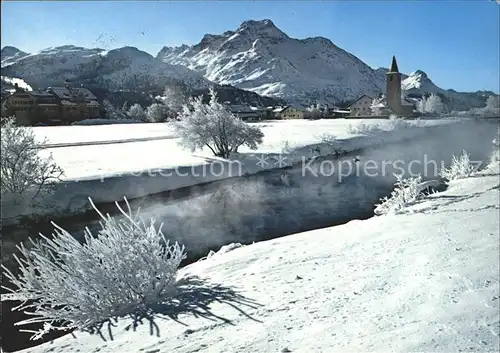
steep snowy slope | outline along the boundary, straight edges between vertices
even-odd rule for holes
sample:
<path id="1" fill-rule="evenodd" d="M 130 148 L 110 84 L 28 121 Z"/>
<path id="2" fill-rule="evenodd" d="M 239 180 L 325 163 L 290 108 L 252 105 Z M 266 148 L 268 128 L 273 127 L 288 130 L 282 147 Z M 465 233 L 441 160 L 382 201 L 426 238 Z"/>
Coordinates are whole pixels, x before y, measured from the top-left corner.
<path id="1" fill-rule="evenodd" d="M 292 102 L 308 104 L 317 101 L 329 103 L 352 99 L 362 94 L 374 94 L 380 92 L 385 83 L 375 71 L 359 59 L 334 45 L 330 40 L 320 37 L 309 38 L 300 40 L 289 37 L 275 26 L 271 20 L 245 21 L 234 31 L 228 31 L 220 35 L 206 34 L 199 44 L 189 47 L 185 45 L 174 48 L 164 47 L 157 56 L 160 60 L 172 64 L 180 64 L 202 73 L 207 78 L 217 83 L 234 85 L 240 88 L 251 90 L 260 94 L 285 98 Z"/>
<path id="2" fill-rule="evenodd" d="M 4 60 L 2 56 L 2 76 L 21 78 L 30 85 L 39 88 L 60 84 L 68 78 L 77 83 L 87 83 L 94 84 L 114 90 L 125 89 L 135 89 L 145 87 L 164 86 L 170 80 L 180 80 L 194 88 L 205 88 L 211 83 L 197 73 L 182 66 L 175 66 L 160 62 L 147 53 L 132 47 L 125 47 L 108 51 L 97 48 L 90 49 L 68 45 L 44 50 L 37 53 L 21 56 L 15 60 Z"/>
<path id="3" fill-rule="evenodd" d="M 60 353 L 72 351 L 111 353 L 123 351 L 132 352 L 167 352 L 186 353 L 201 352 L 226 353 L 283 352 L 306 353 L 351 352 L 499 352 L 499 293 L 498 228 L 500 224 L 498 209 L 498 165 L 481 175 L 452 183 L 447 191 L 432 195 L 405 210 L 405 214 L 375 217 L 368 220 L 356 220 L 340 226 L 311 231 L 242 247 L 227 246 L 210 258 L 180 269 L 174 300 L 168 301 L 163 312 L 142 320 L 136 327 L 131 318 L 122 318 L 103 328 L 101 336 L 78 331 L 42 345 L 21 352 L 29 353 Z"/>

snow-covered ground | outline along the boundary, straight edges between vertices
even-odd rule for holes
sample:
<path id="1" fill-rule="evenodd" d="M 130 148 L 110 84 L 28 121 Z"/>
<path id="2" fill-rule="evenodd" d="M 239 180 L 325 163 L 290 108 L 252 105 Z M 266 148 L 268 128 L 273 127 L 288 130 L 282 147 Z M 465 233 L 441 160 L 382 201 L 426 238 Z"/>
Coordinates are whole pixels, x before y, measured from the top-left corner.
<path id="1" fill-rule="evenodd" d="M 340 226 L 307 232 L 238 248 L 219 254 L 181 269 L 175 299 L 164 314 L 156 314 L 153 326 L 146 320 L 135 329 L 127 328 L 132 322 L 123 318 L 110 328 L 114 338 L 109 340 L 107 327 L 103 331 L 106 341 L 95 335 L 76 332 L 24 352 L 177 352 L 240 352 L 375 352 L 498 351 L 499 343 L 499 225 L 499 164 L 471 178 L 453 182 L 447 191 L 429 196 L 415 205 L 410 206 L 405 214 L 375 217 L 364 221 L 353 221 Z"/>
<path id="2" fill-rule="evenodd" d="M 267 169 L 278 167 L 280 155 L 285 158 L 281 166 L 319 155 L 331 155 L 337 150 L 352 151 L 425 135 L 433 126 L 457 123 L 457 119 L 399 121 L 401 120 L 371 119 L 364 121 L 349 119 L 308 121 L 279 121 L 259 123 L 265 135 L 263 144 L 255 152 L 241 147 L 237 161 L 214 158 L 208 149 L 194 153 L 180 147 L 171 127 L 166 124 L 126 124 L 95 126 L 43 127 L 34 128 L 39 140 L 47 139 L 49 143 L 56 147 L 43 149 L 42 154 L 52 154 L 56 162 L 65 172 L 65 182 L 57 186 L 56 193 L 43 198 L 38 198 L 38 203 L 19 203 L 14 205 L 6 198 L 2 199 L 4 222 L 15 222 L 23 215 L 70 214 L 90 209 L 89 196 L 97 203 L 121 200 L 125 197 L 131 199 L 215 180 L 255 173 Z M 104 144 L 87 145 L 94 140 Z M 59 147 L 70 142 L 71 147 Z M 128 140 L 136 142 L 123 143 Z M 140 142 L 136 139 L 146 139 Z"/>
<path id="3" fill-rule="evenodd" d="M 208 163 L 207 159 L 213 157 L 209 150 L 193 153 L 181 148 L 171 126 L 163 123 L 157 124 L 136 124 L 124 125 L 40 127 L 35 128 L 36 135 L 41 139 L 47 138 L 49 145 L 75 144 L 70 147 L 47 148 L 46 152 L 51 153 L 56 161 L 65 170 L 65 179 L 94 178 L 107 177 L 127 173 L 132 173 L 154 168 L 162 169 L 180 166 L 200 165 Z M 294 149 L 321 144 L 324 137 L 334 137 L 338 140 L 347 141 L 360 136 L 365 144 L 373 144 L 390 137 L 382 132 L 394 133 L 392 139 L 408 137 L 399 129 L 395 130 L 394 122 L 386 119 L 372 119 L 364 121 L 353 119 L 336 119 L 326 120 L 275 121 L 255 124 L 261 126 L 265 135 L 264 142 L 256 152 L 241 147 L 241 153 L 268 154 L 281 154 L 286 147 Z M 456 122 L 455 118 L 441 120 L 409 121 L 410 126 L 419 127 L 426 127 Z M 370 127 L 377 125 L 381 130 L 366 136 L 362 131 L 358 133 L 351 131 L 350 126 L 357 126 L 361 124 Z M 120 141 L 120 144 L 108 144 L 89 146 L 79 146 L 77 145 L 95 141 L 102 142 Z M 350 148 L 363 147 L 358 137 Z M 134 140 L 151 138 L 151 141 L 134 142 Z M 412 130 L 411 135 L 419 134 L 418 130 Z M 124 145 L 127 140 L 133 141 Z"/>

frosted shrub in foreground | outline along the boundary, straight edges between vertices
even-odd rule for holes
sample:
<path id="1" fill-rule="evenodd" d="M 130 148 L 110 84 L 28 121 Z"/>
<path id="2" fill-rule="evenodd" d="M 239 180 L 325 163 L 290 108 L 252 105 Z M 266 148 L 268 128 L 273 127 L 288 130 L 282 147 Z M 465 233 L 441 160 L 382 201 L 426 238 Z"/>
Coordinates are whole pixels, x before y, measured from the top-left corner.
<path id="1" fill-rule="evenodd" d="M 374 213 L 377 215 L 397 213 L 403 209 L 403 208 L 417 200 L 421 194 L 422 190 L 421 184 L 422 180 L 420 175 L 416 177 L 412 177 L 405 179 L 398 175 L 395 175 L 397 179 L 394 189 L 389 197 L 385 197 L 381 199 L 379 204 L 377 204 Z"/>
<path id="2" fill-rule="evenodd" d="M 45 323 L 44 329 L 38 332 L 28 331 L 34 333 L 33 339 L 38 339 L 51 330 L 66 330 L 74 328 L 91 331 L 98 325 L 112 318 L 140 313 L 147 309 L 150 305 L 159 304 L 168 297 L 175 284 L 177 268 L 185 257 L 184 247 L 178 244 L 170 245 L 160 230 L 155 229 L 153 218 L 147 225 L 138 214 L 133 215 L 126 199 L 127 213 L 116 203 L 124 218 L 116 218 L 103 215 L 92 205 L 102 218 L 101 227 L 97 237 L 93 236 L 89 230 L 85 229 L 85 242 L 82 244 L 69 233 L 55 224 L 54 238 L 50 239 L 42 235 L 40 241 L 32 241 L 30 250 L 20 245 L 21 258 L 15 257 L 20 266 L 20 274 L 17 278 L 8 269 L 3 266 L 5 276 L 17 289 L 2 288 L 10 290 L 11 294 L 2 295 L 2 300 L 18 300 L 24 302 L 12 310 L 24 311 L 35 317 L 17 323 L 16 325 L 24 325 L 32 323 Z"/>
<path id="3" fill-rule="evenodd" d="M 449 181 L 461 179 L 466 178 L 470 176 L 475 172 L 476 168 L 471 164 L 469 156 L 467 152 L 464 149 L 462 155 L 459 157 L 453 156 L 451 165 L 448 167 L 442 167 L 439 175 L 443 178 Z"/>
<path id="4" fill-rule="evenodd" d="M 9 194 L 20 196 L 30 189 L 34 191 L 33 199 L 42 191 L 50 191 L 50 188 L 46 187 L 50 182 L 59 180 L 63 174 L 63 170 L 55 163 L 50 155 L 44 158 L 40 156 L 41 148 L 46 141 L 37 141 L 33 129 L 29 127 L 19 127 L 15 126 L 13 118 L 2 121 L 0 138 L 1 142 L 1 176 L 0 181 L 2 197 Z"/>

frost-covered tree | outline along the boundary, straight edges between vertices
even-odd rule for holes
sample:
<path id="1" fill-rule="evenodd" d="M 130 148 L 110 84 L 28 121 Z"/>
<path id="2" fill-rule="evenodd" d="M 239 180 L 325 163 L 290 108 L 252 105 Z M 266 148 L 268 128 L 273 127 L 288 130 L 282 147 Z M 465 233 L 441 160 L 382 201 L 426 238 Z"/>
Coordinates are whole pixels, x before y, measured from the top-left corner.
<path id="1" fill-rule="evenodd" d="M 20 197 L 29 190 L 33 190 L 35 195 L 31 198 L 37 197 L 41 191 L 48 192 L 51 190 L 48 184 L 52 181 L 58 181 L 63 174 L 63 171 L 54 161 L 50 155 L 46 157 L 40 156 L 41 148 L 46 141 L 37 141 L 33 129 L 29 127 L 16 127 L 13 119 L 9 119 L 1 126 L 1 176 L 0 181 L 2 197 L 8 194 Z"/>
<path id="2" fill-rule="evenodd" d="M 377 116 L 383 115 L 382 114 L 381 98 L 374 98 L 372 102 L 370 107 L 372 115 Z"/>
<path id="3" fill-rule="evenodd" d="M 144 121 L 146 117 L 146 112 L 143 107 L 139 104 L 133 104 L 129 109 L 127 113 L 127 116 L 131 119 L 135 120 Z"/>
<path id="4" fill-rule="evenodd" d="M 500 96 L 489 96 L 486 102 L 486 106 L 483 110 L 484 115 L 489 115 L 491 114 L 496 115 L 500 114 Z"/>
<path id="5" fill-rule="evenodd" d="M 126 199 L 127 212 L 116 203 L 123 217 L 112 217 L 101 214 L 91 201 L 92 205 L 101 217 L 101 230 L 96 238 L 87 227 L 84 232 L 84 243 L 80 242 L 67 231 L 53 223 L 55 228 L 52 240 L 42 235 L 36 242 L 30 239 L 31 245 L 28 249 L 23 245 L 18 246 L 21 256 L 17 259 L 20 267 L 19 276 L 15 275 L 3 265 L 4 275 L 16 288 L 7 288 L 11 293 L 2 295 L 1 301 L 12 300 L 23 302 L 13 310 L 23 311 L 33 316 L 16 324 L 27 325 L 34 323 L 44 323 L 44 328 L 39 331 L 27 331 L 34 333 L 33 339 L 38 339 L 52 330 L 62 331 L 76 329 L 93 332 L 103 323 L 114 318 L 145 313 L 154 306 L 165 303 L 171 295 L 176 282 L 176 274 L 178 267 L 185 256 L 184 247 L 176 243 L 171 245 L 161 231 L 161 226 L 157 229 L 152 218 L 148 224 L 138 214 L 133 214 Z"/>
<path id="6" fill-rule="evenodd" d="M 318 119 L 324 116 L 323 111 L 323 110 L 320 104 L 318 103 L 319 104 L 314 104 L 310 106 L 305 109 L 305 117 L 309 119 Z"/>
<path id="7" fill-rule="evenodd" d="M 210 89 L 210 100 L 209 104 L 203 104 L 203 97 L 201 96 L 190 100 L 189 104 L 184 105 L 182 111 L 179 115 L 179 121 L 174 122 L 173 125 L 184 146 L 194 151 L 206 147 L 210 149 L 214 155 L 226 158 L 230 156 L 233 152 L 237 152 L 240 146 L 245 145 L 251 149 L 255 149 L 262 143 L 264 135 L 259 127 L 249 125 L 233 114 L 222 104 L 218 102 L 217 96 L 214 90 Z"/>
<path id="8" fill-rule="evenodd" d="M 490 159 L 492 163 L 499 162 L 500 160 L 500 126 L 498 126 L 497 129 L 496 137 L 492 140 L 493 148 L 493 150 Z"/>
<path id="9" fill-rule="evenodd" d="M 104 100 L 103 103 L 103 108 L 107 118 L 112 120 L 116 120 L 123 119 L 127 118 L 126 112 L 120 109 L 115 107 L 109 100 Z"/>
<path id="10" fill-rule="evenodd" d="M 444 104 L 439 96 L 435 94 L 431 94 L 427 99 L 426 104 L 426 108 L 427 112 L 440 114 L 445 112 L 446 108 L 445 104 Z"/>
<path id="11" fill-rule="evenodd" d="M 431 94 L 430 96 L 426 98 L 424 97 L 420 100 L 417 103 L 417 110 L 422 113 L 437 114 L 441 114 L 445 112 L 446 111 L 446 107 L 439 96 L 435 94 Z"/>
<path id="12" fill-rule="evenodd" d="M 162 103 L 154 103 L 148 107 L 146 111 L 146 115 L 145 118 L 147 122 L 155 123 L 156 122 L 161 122 L 165 121 L 168 117 L 168 107 L 166 106 Z"/>
<path id="13" fill-rule="evenodd" d="M 186 103 L 187 97 L 186 88 L 180 84 L 176 83 L 177 84 L 170 84 L 166 86 L 164 92 L 162 100 L 164 104 L 168 107 L 168 112 L 169 118 L 176 118 L 177 116 L 182 110 L 183 105 Z"/>

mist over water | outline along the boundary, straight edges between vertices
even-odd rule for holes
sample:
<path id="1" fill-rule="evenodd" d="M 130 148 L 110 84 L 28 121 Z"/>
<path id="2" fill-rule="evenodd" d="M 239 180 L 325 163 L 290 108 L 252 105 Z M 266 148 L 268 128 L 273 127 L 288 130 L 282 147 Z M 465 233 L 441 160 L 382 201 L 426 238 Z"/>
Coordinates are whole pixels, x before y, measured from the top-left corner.
<path id="1" fill-rule="evenodd" d="M 490 122 L 479 122 L 471 121 L 433 128 L 426 136 L 408 142 L 383 146 L 362 152 L 357 162 L 351 157 L 338 160 L 328 159 L 318 159 L 303 166 L 284 171 L 277 171 L 251 178 L 242 177 L 235 182 L 224 184 L 216 191 L 185 200 L 148 205 L 140 210 L 144 218 L 154 218 L 158 223 L 163 223 L 162 229 L 167 238 L 180 242 L 186 246 L 190 259 L 194 260 L 207 254 L 209 250 L 217 250 L 223 245 L 233 242 L 249 243 L 278 237 L 303 231 L 344 223 L 353 219 L 362 219 L 372 217 L 374 206 L 380 198 L 389 194 L 395 181 L 394 173 L 408 176 L 421 174 L 424 180 L 435 179 L 442 165 L 450 165 L 453 155 L 460 155 L 465 148 L 473 161 L 488 161 L 492 150 L 491 142 L 496 132 L 496 126 Z"/>
<path id="2" fill-rule="evenodd" d="M 464 149 L 470 154 L 471 160 L 488 162 L 492 151 L 492 142 L 499 122 L 469 121 L 430 129 L 424 136 L 405 142 L 386 145 L 366 150 L 359 155 L 359 162 L 348 156 L 339 160 L 324 158 L 306 164 L 308 168 L 298 167 L 284 171 L 280 170 L 231 180 L 220 184 L 218 190 L 203 193 L 203 187 L 193 186 L 190 190 L 194 196 L 180 200 L 157 201 L 141 206 L 141 215 L 146 219 L 154 217 L 158 225 L 163 222 L 162 230 L 167 238 L 178 241 L 186 246 L 190 262 L 207 255 L 210 250 L 217 250 L 223 245 L 233 242 L 249 243 L 269 239 L 373 216 L 374 206 L 381 197 L 389 195 L 395 181 L 394 173 L 408 175 L 422 174 L 423 179 L 435 179 L 441 165 L 449 165 L 453 155 L 460 155 Z M 13 303 L 2 303 L 2 324 L 10 327 L 9 331 L 10 343 L 16 350 L 34 345 L 28 339 L 29 335 L 20 333 L 13 323 L 26 318 L 24 314 L 10 311 Z M 78 239 L 83 239 L 83 229 L 87 225 L 96 236 L 100 227 L 96 216 L 94 222 L 78 221 L 64 227 Z M 27 239 L 26 235 L 35 236 L 32 229 L 19 229 L 13 234 L 1 234 L 10 239 Z"/>

